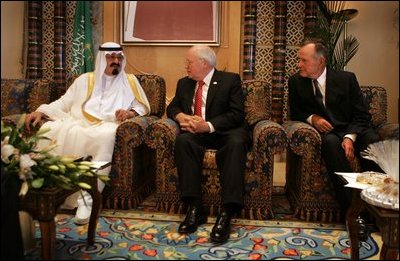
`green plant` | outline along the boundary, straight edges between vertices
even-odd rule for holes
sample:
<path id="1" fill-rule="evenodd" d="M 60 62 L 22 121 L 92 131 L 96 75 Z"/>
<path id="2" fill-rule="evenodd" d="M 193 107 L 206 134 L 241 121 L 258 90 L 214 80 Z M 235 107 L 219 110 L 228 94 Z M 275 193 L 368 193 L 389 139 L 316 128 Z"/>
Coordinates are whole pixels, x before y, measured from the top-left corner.
<path id="1" fill-rule="evenodd" d="M 319 9 L 317 16 L 317 24 L 314 32 L 311 37 L 319 38 L 324 41 L 328 49 L 328 58 L 327 65 L 331 68 L 337 70 L 343 70 L 347 64 L 354 56 L 357 52 L 359 47 L 359 42 L 353 35 L 349 35 L 345 32 L 348 20 L 350 19 L 348 14 L 344 8 L 345 4 L 345 1 L 317 1 Z"/>
<path id="2" fill-rule="evenodd" d="M 41 150 L 37 149 L 37 142 L 42 139 L 47 139 L 44 134 L 50 130 L 41 129 L 33 134 L 27 134 L 24 130 L 25 113 L 23 114 L 16 125 L 6 123 L 1 119 L 1 171 L 9 175 L 15 175 L 22 183 L 19 195 L 25 195 L 29 188 L 40 189 L 42 188 L 55 187 L 66 189 L 73 189 L 77 187 L 84 189 L 89 189 L 92 187 L 84 181 L 89 177 L 96 176 L 104 182 L 107 182 L 109 178 L 105 175 L 98 175 L 91 162 L 85 161 L 68 157 L 63 157 L 55 155 L 50 152 L 58 145 L 53 144 L 48 147 Z"/>

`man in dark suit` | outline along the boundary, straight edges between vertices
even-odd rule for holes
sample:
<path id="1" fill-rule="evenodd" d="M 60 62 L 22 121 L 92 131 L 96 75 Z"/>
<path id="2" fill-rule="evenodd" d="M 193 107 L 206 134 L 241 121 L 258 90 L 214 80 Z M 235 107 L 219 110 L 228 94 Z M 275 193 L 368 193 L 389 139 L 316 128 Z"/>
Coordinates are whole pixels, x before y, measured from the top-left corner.
<path id="1" fill-rule="evenodd" d="M 313 126 L 320 132 L 322 141 L 321 150 L 328 171 L 336 187 L 339 201 L 342 205 L 344 212 L 350 204 L 351 196 L 350 192 L 346 190 L 334 172 L 352 172 L 349 162 L 370 144 L 379 141 L 379 136 L 370 126 L 371 118 L 355 75 L 350 72 L 332 70 L 326 67 L 327 55 L 327 49 L 321 41 L 307 41 L 302 44 L 298 52 L 299 63 L 298 61 L 299 72 L 289 78 L 289 95 L 291 119 L 306 122 Z M 365 159 L 360 159 L 363 170 L 370 170 L 381 171 L 379 167 L 373 162 Z"/>
<path id="2" fill-rule="evenodd" d="M 177 137 L 175 145 L 175 158 L 179 179 L 179 186 L 182 200 L 189 205 L 188 211 L 184 220 L 179 227 L 178 233 L 193 233 L 200 224 L 206 223 L 207 214 L 202 205 L 201 179 L 203 158 L 206 149 L 217 149 L 216 158 L 219 171 L 222 191 L 222 207 L 210 236 L 212 242 L 221 243 L 229 239 L 231 218 L 234 214 L 242 209 L 243 205 L 244 176 L 247 152 L 250 145 L 250 134 L 245 126 L 244 115 L 244 99 L 239 75 L 234 73 L 222 72 L 215 69 L 216 59 L 214 51 L 208 46 L 197 45 L 190 48 L 187 53 L 185 66 L 188 76 L 178 80 L 175 96 L 167 108 L 167 116 L 175 120 L 180 126 L 182 133 Z"/>

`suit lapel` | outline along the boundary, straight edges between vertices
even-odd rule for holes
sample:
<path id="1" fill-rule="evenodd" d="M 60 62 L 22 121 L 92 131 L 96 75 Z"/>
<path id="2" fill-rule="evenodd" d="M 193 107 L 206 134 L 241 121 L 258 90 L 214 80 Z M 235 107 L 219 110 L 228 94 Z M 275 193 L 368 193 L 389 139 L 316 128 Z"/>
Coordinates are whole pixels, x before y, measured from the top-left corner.
<path id="1" fill-rule="evenodd" d="M 335 76 L 333 71 L 327 70 L 326 82 L 325 99 L 325 103 L 326 111 L 330 119 L 334 126 L 335 126 L 341 123 L 337 120 L 337 119 L 331 111 L 335 111 L 335 107 L 340 106 L 338 102 L 341 99 L 343 99 L 342 94 L 343 89 L 340 83 L 335 80 Z"/>
<path id="2" fill-rule="evenodd" d="M 189 114 L 194 113 L 191 108 L 193 104 L 194 94 L 195 96 L 196 81 L 193 80 L 189 82 L 191 83 L 186 87 L 190 90 L 183 93 L 185 97 L 184 99 L 185 103 L 184 102 L 185 110 L 190 113 L 187 114 Z"/>
<path id="3" fill-rule="evenodd" d="M 310 78 L 303 78 L 308 80 L 303 84 L 306 86 L 306 91 L 305 95 L 313 99 L 315 99 L 314 88 L 312 81 L 312 79 Z"/>
<path id="4" fill-rule="evenodd" d="M 325 94 L 325 103 L 327 107 L 331 107 L 328 105 L 334 104 L 336 99 L 337 99 L 338 94 L 337 91 L 339 87 L 337 83 L 335 81 L 331 71 L 329 70 L 328 69 L 326 77 Z"/>
<path id="5" fill-rule="evenodd" d="M 299 94 L 302 101 L 302 102 L 309 103 L 314 103 L 315 100 L 314 89 L 311 78 L 301 77 L 300 80 L 300 84 Z"/>
<path id="6" fill-rule="evenodd" d="M 206 113 L 209 108 L 214 98 L 217 91 L 218 85 L 219 85 L 221 81 L 220 81 L 221 79 L 219 71 L 215 70 L 210 82 L 210 85 L 208 91 L 206 105 Z"/>

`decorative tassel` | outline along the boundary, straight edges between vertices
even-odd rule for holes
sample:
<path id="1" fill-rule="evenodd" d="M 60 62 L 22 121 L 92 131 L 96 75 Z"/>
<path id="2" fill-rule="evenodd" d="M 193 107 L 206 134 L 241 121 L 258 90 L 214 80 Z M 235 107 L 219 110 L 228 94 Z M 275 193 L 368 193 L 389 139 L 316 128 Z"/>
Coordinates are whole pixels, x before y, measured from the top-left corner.
<path id="1" fill-rule="evenodd" d="M 311 213 L 313 213 L 313 221 L 319 220 L 318 219 L 318 210 L 315 210 Z"/>
<path id="2" fill-rule="evenodd" d="M 302 207 L 300 215 L 300 219 L 303 220 L 305 219 L 304 209 Z"/>
<path id="3" fill-rule="evenodd" d="M 171 204 L 171 205 L 168 211 L 169 214 L 174 214 L 175 204 Z"/>
<path id="4" fill-rule="evenodd" d="M 256 211 L 256 215 L 257 219 L 262 219 L 261 209 L 259 208 L 257 208 Z"/>
<path id="5" fill-rule="evenodd" d="M 310 217 L 311 215 L 310 210 L 307 210 L 306 216 L 306 220 L 307 222 L 310 221 Z"/>
<path id="6" fill-rule="evenodd" d="M 327 213 L 325 209 L 322 213 L 321 222 L 326 222 L 326 221 L 328 217 L 327 218 Z M 329 215 L 329 221 L 331 218 L 331 212 Z"/>

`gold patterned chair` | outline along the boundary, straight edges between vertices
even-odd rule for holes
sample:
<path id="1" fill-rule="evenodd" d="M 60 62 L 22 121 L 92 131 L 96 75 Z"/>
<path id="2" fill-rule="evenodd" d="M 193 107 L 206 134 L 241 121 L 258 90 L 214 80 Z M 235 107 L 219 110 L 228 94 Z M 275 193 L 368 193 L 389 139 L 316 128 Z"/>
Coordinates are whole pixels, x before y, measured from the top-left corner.
<path id="1" fill-rule="evenodd" d="M 137 207 L 140 202 L 147 197 L 155 186 L 154 151 L 148 148 L 144 143 L 144 132 L 147 126 L 152 122 L 160 118 L 164 114 L 165 108 L 166 86 L 163 78 L 156 75 L 136 75 L 144 90 L 149 101 L 151 109 L 151 116 L 137 117 L 129 119 L 121 123 L 117 130 L 116 139 L 113 156 L 110 186 L 106 186 L 103 193 L 104 205 L 107 208 L 129 209 Z M 26 80 L 2 79 L 1 88 L 1 114 L 4 119 L 16 123 L 19 118 L 17 114 L 34 111 L 41 104 L 51 102 L 51 94 L 54 89 L 53 83 L 45 80 Z M 72 83 L 75 77 L 73 77 L 67 83 Z"/>
<path id="2" fill-rule="evenodd" d="M 30 111 L 36 110 L 41 104 L 50 102 L 53 88 L 53 83 L 43 79 L 39 80 L 11 79 L 1 79 L 1 118 L 5 117 L 12 121 L 18 120 L 20 114 Z"/>
<path id="3" fill-rule="evenodd" d="M 150 123 L 161 118 L 165 111 L 166 91 L 165 79 L 157 75 L 136 75 L 145 92 L 151 107 L 151 112 L 150 116 L 132 118 L 121 123 L 117 130 L 112 163 L 111 179 L 110 186 L 106 186 L 103 192 L 104 205 L 106 208 L 123 209 L 130 209 L 135 208 L 154 190 L 155 184 L 155 152 L 147 147 L 144 142 L 145 130 Z"/>
<path id="4" fill-rule="evenodd" d="M 309 221 L 331 222 L 340 221 L 341 214 L 339 205 L 336 200 L 335 191 L 328 177 L 324 162 L 321 158 L 321 138 L 319 134 L 311 125 L 297 121 L 289 121 L 283 124 L 288 136 L 288 148 L 286 164 L 286 191 L 290 204 L 294 208 L 295 216 L 302 220 Z M 399 138 L 399 133 L 398 124 L 387 123 L 387 94 L 385 88 L 374 86 L 361 86 L 361 89 L 368 105 L 368 109 L 372 116 L 372 124 L 382 139 Z M 359 159 L 357 159 L 351 164 L 355 172 L 360 171 Z"/>
<path id="5" fill-rule="evenodd" d="M 256 219 L 273 218 L 272 199 L 273 173 L 274 154 L 283 151 L 286 146 L 286 135 L 281 125 L 269 120 L 271 115 L 271 88 L 263 81 L 246 81 L 242 84 L 245 96 L 245 108 L 246 120 L 253 128 L 253 144 L 247 156 L 247 163 L 245 177 L 245 205 L 240 216 L 245 218 Z M 180 200 L 177 171 L 174 162 L 174 145 L 176 137 L 180 131 L 176 122 L 170 119 L 163 118 L 150 124 L 146 132 L 146 142 L 149 147 L 156 150 L 156 207 L 158 211 L 173 213 L 184 213 L 185 209 Z M 204 203 L 208 208 L 211 215 L 216 215 L 221 205 L 219 175 L 215 159 L 216 150 L 207 150 L 204 157 L 202 186 Z"/>

